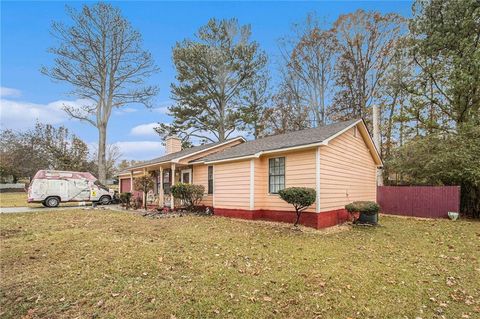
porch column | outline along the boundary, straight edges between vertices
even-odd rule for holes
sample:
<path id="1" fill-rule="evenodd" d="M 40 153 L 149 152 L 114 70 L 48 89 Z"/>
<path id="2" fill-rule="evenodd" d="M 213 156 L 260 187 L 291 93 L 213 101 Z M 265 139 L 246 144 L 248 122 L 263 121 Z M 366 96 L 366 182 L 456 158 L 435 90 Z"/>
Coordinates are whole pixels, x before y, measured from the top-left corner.
<path id="1" fill-rule="evenodd" d="M 143 201 L 144 207 L 146 207 L 147 195 L 147 193 L 144 189 L 143 194 Z M 143 176 L 147 176 L 148 172 L 147 173 L 147 168 L 144 168 L 143 171 Z"/>
<path id="2" fill-rule="evenodd" d="M 159 193 L 159 198 L 158 205 L 161 209 L 164 205 L 164 197 L 163 180 L 163 169 L 161 166 L 159 170 L 160 182 L 158 191 Z"/>
<path id="3" fill-rule="evenodd" d="M 134 189 L 133 188 L 133 171 L 130 171 L 130 192 L 132 193 Z"/>
<path id="4" fill-rule="evenodd" d="M 175 165 L 173 162 L 171 165 L 171 186 L 174 186 L 175 184 Z M 170 198 L 171 204 L 170 202 L 170 207 L 173 211 L 174 207 L 174 198 L 172 192 L 170 192 Z"/>

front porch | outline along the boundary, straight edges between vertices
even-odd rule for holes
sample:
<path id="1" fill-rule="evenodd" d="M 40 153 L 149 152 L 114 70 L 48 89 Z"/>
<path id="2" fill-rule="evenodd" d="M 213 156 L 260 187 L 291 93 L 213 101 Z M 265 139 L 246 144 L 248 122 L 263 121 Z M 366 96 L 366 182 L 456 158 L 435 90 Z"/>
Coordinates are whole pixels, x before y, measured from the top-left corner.
<path id="1" fill-rule="evenodd" d="M 178 183 L 186 183 L 191 184 L 193 181 L 193 166 L 184 164 L 174 163 L 165 163 L 131 169 L 128 176 L 122 176 L 120 184 L 120 192 L 131 192 L 134 197 L 141 197 L 142 200 L 146 199 L 147 206 L 152 207 L 174 209 L 175 207 L 179 207 L 181 203 L 177 200 L 175 200 L 171 194 L 171 187 Z M 137 191 L 135 190 L 134 179 L 142 176 L 150 176 L 154 183 L 154 188 L 144 196 L 143 192 Z"/>

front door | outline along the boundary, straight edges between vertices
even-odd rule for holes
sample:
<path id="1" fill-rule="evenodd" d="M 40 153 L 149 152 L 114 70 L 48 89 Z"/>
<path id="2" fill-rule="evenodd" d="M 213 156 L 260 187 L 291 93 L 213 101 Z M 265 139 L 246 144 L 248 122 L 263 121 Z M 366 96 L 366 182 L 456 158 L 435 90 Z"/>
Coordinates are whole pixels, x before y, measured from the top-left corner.
<path id="1" fill-rule="evenodd" d="M 190 184 L 191 184 L 191 176 L 192 170 L 190 169 L 186 169 L 181 171 L 181 183 Z"/>

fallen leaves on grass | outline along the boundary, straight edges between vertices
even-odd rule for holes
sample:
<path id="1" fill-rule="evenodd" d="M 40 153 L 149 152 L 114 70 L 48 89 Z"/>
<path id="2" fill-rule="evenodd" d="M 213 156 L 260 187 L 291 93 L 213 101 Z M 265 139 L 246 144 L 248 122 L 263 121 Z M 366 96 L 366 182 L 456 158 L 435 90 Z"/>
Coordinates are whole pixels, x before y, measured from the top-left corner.
<path id="1" fill-rule="evenodd" d="M 90 317 L 183 318 L 187 317 L 246 318 L 284 317 L 293 318 L 356 318 L 419 317 L 475 318 L 479 313 L 480 292 L 475 282 L 480 270 L 475 263 L 480 259 L 476 241 L 479 224 L 470 222 L 428 221 L 382 217 L 382 228 L 367 229 L 342 226 L 320 231 L 307 228 L 292 232 L 291 225 L 258 221 L 253 222 L 222 218 L 187 217 L 171 219 L 147 219 L 128 213 L 59 210 L 54 213 L 32 214 L 28 216 L 1 216 L 0 232 L 2 236 L 1 283 L 2 296 L 0 306 L 4 318 L 33 317 Z M 394 302 L 396 307 L 386 307 Z"/>

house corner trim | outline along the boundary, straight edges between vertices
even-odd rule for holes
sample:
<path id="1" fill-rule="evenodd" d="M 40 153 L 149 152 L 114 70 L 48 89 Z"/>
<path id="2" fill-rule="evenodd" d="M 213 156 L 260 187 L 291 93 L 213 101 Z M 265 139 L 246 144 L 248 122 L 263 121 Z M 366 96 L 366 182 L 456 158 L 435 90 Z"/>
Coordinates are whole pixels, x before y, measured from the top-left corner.
<path id="1" fill-rule="evenodd" d="M 249 197 L 249 208 L 250 210 L 254 210 L 255 206 L 254 203 L 255 197 L 254 199 L 255 183 L 255 177 L 254 179 L 255 173 L 255 164 L 254 159 L 251 159 L 250 162 L 250 178 Z"/>
<path id="2" fill-rule="evenodd" d="M 320 211 L 320 163 L 321 159 L 320 152 L 320 146 L 318 146 L 316 150 L 316 162 L 315 160 L 316 176 L 316 213 L 319 213 Z"/>

